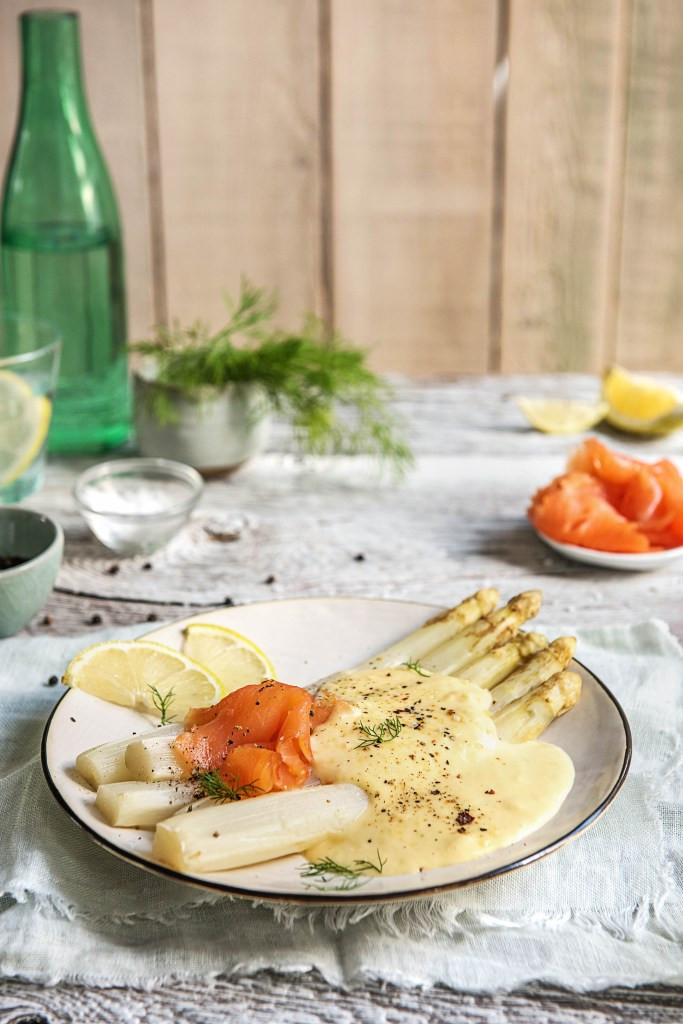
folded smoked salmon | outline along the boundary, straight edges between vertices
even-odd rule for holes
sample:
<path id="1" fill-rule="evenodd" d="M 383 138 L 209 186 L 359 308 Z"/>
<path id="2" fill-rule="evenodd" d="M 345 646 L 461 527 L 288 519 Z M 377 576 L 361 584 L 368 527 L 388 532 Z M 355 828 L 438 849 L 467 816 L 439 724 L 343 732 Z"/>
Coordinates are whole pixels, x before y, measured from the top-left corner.
<path id="1" fill-rule="evenodd" d="M 594 437 L 586 441 L 569 457 L 567 472 L 534 494 L 528 512 L 529 519 L 538 531 L 557 541 L 605 551 L 635 553 L 654 551 L 683 545 L 683 480 L 675 466 L 669 460 L 647 463 L 611 450 Z"/>
<path id="2" fill-rule="evenodd" d="M 331 712 L 331 698 L 324 696 L 314 699 L 302 688 L 265 679 L 261 684 L 248 685 L 234 691 L 212 707 L 191 709 L 184 720 L 185 731 L 176 738 L 174 748 L 189 772 L 218 772 L 221 778 L 236 789 L 246 787 L 245 792 L 265 793 L 302 787 L 309 778 L 312 759 L 310 739 L 312 728 L 326 720 Z"/>

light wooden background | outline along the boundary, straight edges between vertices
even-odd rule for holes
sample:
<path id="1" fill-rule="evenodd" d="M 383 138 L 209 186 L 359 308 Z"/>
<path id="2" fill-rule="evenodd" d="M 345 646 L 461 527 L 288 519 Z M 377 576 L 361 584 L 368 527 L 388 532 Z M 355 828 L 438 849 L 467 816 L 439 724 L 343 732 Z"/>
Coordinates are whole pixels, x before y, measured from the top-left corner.
<path id="1" fill-rule="evenodd" d="M 94 118 L 117 188 L 126 232 L 131 334 L 140 338 L 157 321 L 203 317 L 218 327 L 224 312 L 221 292 L 237 288 L 241 274 L 281 290 L 283 324 L 294 324 L 302 310 L 314 309 L 371 351 L 375 367 L 420 375 L 494 371 L 599 370 L 614 357 L 633 369 L 683 369 L 683 0 L 74 0 L 81 13 L 88 90 Z M 9 151 L 18 91 L 17 12 L 52 5 L 49 0 L 1 0 L 0 16 L 0 159 Z"/>

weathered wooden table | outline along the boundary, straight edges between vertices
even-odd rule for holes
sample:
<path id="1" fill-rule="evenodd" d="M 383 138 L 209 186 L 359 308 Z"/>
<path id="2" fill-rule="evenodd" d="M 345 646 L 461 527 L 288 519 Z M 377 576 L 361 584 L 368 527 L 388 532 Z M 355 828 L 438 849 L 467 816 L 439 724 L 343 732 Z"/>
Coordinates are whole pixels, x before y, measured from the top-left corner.
<path id="1" fill-rule="evenodd" d="M 637 620 L 659 614 L 683 640 L 683 560 L 658 573 L 626 574 L 593 570 L 564 561 L 536 539 L 525 521 L 525 506 L 532 490 L 558 473 L 577 438 L 542 436 L 526 428 L 513 399 L 519 393 L 595 394 L 593 378 L 469 378 L 446 384 L 399 386 L 399 403 L 408 419 L 418 466 L 402 484 L 381 481 L 366 467 L 353 460 L 301 461 L 291 453 L 285 430 L 276 429 L 269 450 L 232 477 L 210 482 L 192 521 L 181 537 L 151 559 L 116 560 L 89 535 L 69 496 L 74 479 L 86 461 L 56 463 L 50 469 L 46 487 L 28 503 L 60 519 L 67 538 L 64 563 L 48 605 L 26 630 L 26 634 L 76 634 L 103 624 L 130 624 L 134 636 L 151 621 L 178 617 L 231 600 L 236 603 L 294 596 L 335 594 L 401 598 L 445 604 L 482 584 L 499 583 L 504 596 L 535 585 L 544 589 L 544 621 L 584 623 Z M 584 996 L 539 986 L 496 996 L 467 996 L 442 987 L 423 992 L 369 982 L 350 991 L 337 991 L 315 974 L 293 977 L 266 971 L 255 976 L 220 980 L 211 990 L 185 982 L 149 993 L 119 989 L 89 991 L 65 985 L 46 989 L 19 981 L 0 982 L 0 1022 L 204 1021 L 365 1022 L 582 1022 L 624 1021 L 679 1022 L 683 1017 L 683 991 L 666 988 L 617 989 Z M 683 433 L 663 440 L 627 443 L 628 450 L 646 457 L 662 452 L 683 456 Z"/>

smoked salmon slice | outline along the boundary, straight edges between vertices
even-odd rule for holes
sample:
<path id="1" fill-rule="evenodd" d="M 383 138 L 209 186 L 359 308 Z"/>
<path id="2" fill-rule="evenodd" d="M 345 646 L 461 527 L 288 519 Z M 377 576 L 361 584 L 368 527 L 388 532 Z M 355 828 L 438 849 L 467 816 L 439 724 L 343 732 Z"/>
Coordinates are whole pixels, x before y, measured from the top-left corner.
<path id="1" fill-rule="evenodd" d="M 667 460 L 649 463 L 613 451 L 595 438 L 589 438 L 569 458 L 568 471 L 533 496 L 528 514 L 533 525 L 542 533 L 558 541 L 606 551 L 636 553 L 683 545 L 683 480 L 674 465 Z"/>
<path id="2" fill-rule="evenodd" d="M 313 725 L 325 720 L 332 711 L 329 697 L 314 700 L 304 689 L 272 680 L 265 680 L 261 683 L 245 686 L 234 691 L 210 708 L 191 709 L 185 718 L 184 731 L 175 739 L 174 748 L 189 772 L 216 771 L 227 781 L 263 792 L 301 787 L 309 779 L 312 756 L 310 738 Z"/>
<path id="3" fill-rule="evenodd" d="M 308 766 L 303 780 L 289 771 L 280 755 L 275 751 L 262 746 L 242 745 L 231 749 L 219 770 L 220 777 L 236 790 L 242 789 L 246 791 L 245 795 L 259 795 L 263 793 L 299 788 L 308 776 Z"/>
<path id="4" fill-rule="evenodd" d="M 614 509 L 608 500 L 600 483 L 588 474 L 574 472 L 560 477 L 534 495 L 529 512 L 530 521 L 542 533 L 559 542 L 616 552 L 643 552 L 649 549 L 648 539 L 640 533 L 636 524 L 631 522 Z"/>
<path id="5" fill-rule="evenodd" d="M 587 473 L 609 484 L 626 484 L 637 470 L 640 464 L 634 459 L 621 453 L 614 452 L 596 438 L 589 438 L 581 444 L 569 458 L 567 468 L 568 472 L 577 471 Z"/>

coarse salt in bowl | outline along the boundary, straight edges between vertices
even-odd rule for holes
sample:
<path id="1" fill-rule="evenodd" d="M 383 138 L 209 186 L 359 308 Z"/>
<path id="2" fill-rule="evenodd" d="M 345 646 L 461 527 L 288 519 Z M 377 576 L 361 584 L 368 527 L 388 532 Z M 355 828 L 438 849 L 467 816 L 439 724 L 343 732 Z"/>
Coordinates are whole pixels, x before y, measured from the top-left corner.
<path id="1" fill-rule="evenodd" d="M 74 497 L 80 511 L 92 532 L 106 547 L 122 556 L 149 554 L 164 546 L 183 526 L 200 497 L 203 489 L 202 477 L 192 467 L 170 460 L 158 458 L 130 458 L 110 461 L 93 466 L 80 475 L 74 487 Z"/>

